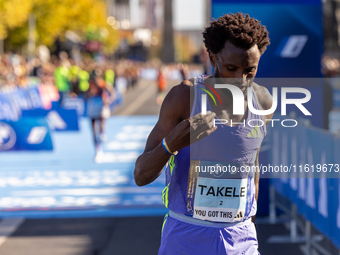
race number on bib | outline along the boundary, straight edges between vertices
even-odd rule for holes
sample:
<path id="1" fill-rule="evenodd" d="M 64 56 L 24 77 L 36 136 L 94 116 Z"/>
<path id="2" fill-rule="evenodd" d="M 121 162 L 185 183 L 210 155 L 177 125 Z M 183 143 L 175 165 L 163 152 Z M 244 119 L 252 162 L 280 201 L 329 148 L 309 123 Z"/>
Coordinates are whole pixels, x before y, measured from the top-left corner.
<path id="1" fill-rule="evenodd" d="M 229 164 L 217 162 L 203 161 L 191 161 L 188 181 L 187 198 L 187 206 L 186 210 L 188 214 L 193 216 L 193 218 L 217 222 L 234 222 L 241 221 L 245 216 L 247 201 L 248 184 L 249 172 L 243 171 L 239 164 Z"/>

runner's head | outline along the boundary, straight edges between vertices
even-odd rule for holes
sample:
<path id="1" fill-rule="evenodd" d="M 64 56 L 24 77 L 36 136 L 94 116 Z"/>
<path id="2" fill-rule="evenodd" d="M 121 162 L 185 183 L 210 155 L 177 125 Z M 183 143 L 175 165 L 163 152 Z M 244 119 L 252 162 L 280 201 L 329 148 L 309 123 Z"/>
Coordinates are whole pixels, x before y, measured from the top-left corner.
<path id="1" fill-rule="evenodd" d="M 261 55 L 262 55 L 270 43 L 267 30 L 265 26 L 261 25 L 260 21 L 250 17 L 249 15 L 239 12 L 235 14 L 226 14 L 211 22 L 209 27 L 206 27 L 203 33 L 204 41 L 206 47 L 210 58 L 211 63 L 214 67 L 214 76 L 222 78 L 238 78 L 242 84 L 244 78 L 254 78 L 256 74 L 259 60 Z M 242 81 L 239 78 L 242 78 Z"/>

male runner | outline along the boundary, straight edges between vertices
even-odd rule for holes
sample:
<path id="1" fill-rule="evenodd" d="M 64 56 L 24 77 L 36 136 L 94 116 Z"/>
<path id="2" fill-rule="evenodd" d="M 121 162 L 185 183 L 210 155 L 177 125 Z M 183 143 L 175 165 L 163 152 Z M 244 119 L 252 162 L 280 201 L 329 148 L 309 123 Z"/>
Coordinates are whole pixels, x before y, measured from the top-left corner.
<path id="1" fill-rule="evenodd" d="M 173 87 L 163 102 L 158 121 L 148 138 L 145 150 L 136 162 L 134 177 L 137 185 L 141 186 L 151 183 L 159 176 L 164 166 L 168 162 L 166 170 L 166 187 L 162 193 L 163 201 L 169 212 L 163 224 L 162 239 L 159 254 L 190 254 L 195 255 L 204 254 L 258 254 L 258 246 L 255 225 L 250 221 L 256 212 L 258 188 L 258 173 L 226 172 L 211 173 L 197 172 L 197 166 L 199 169 L 210 164 L 217 166 L 232 166 L 239 170 L 241 167 L 257 165 L 261 142 L 266 133 L 266 124 L 253 127 L 247 125 L 229 125 L 232 123 L 247 123 L 251 119 L 259 123 L 269 121 L 273 115 L 263 116 L 254 114 L 248 110 L 248 94 L 252 97 L 253 107 L 258 110 L 269 110 L 273 101 L 267 89 L 252 82 L 256 74 L 260 58 L 269 44 L 268 31 L 259 21 L 241 13 L 236 13 L 223 16 L 211 22 L 203 33 L 205 45 L 208 51 L 211 63 L 214 68 L 214 75 L 209 78 L 202 76 L 183 81 L 180 85 Z M 245 111 L 240 115 L 233 114 L 233 99 L 229 90 L 217 88 L 215 89 L 224 105 L 214 104 L 213 99 L 208 97 L 206 114 L 202 113 L 202 97 L 208 85 L 212 87 L 223 80 L 237 87 L 243 92 Z M 218 120 L 223 120 L 222 125 L 213 125 Z"/>
<path id="2" fill-rule="evenodd" d="M 105 140 L 104 130 L 105 120 L 107 118 L 110 116 L 110 111 L 109 106 L 112 102 L 114 100 L 115 94 L 114 88 L 106 85 L 105 81 L 100 77 L 92 76 L 89 81 L 89 88 L 86 94 L 85 98 L 87 102 L 87 115 L 91 120 L 94 142 L 95 146 L 96 154 L 95 160 L 97 160 L 101 157 L 102 153 L 102 149 L 100 145 L 103 140 Z M 100 124 L 100 133 L 96 132 L 96 122 Z M 105 114 L 105 110 L 109 112 Z"/>

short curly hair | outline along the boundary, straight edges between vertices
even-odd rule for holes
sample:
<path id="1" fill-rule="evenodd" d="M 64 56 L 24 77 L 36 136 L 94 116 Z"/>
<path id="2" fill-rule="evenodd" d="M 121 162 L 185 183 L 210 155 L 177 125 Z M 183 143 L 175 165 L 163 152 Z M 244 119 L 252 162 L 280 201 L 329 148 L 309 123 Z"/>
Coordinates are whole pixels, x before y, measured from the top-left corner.
<path id="1" fill-rule="evenodd" d="M 210 51 L 215 54 L 219 53 L 223 48 L 227 40 L 229 41 L 234 45 L 240 48 L 248 49 L 257 44 L 261 55 L 263 54 L 270 42 L 267 29 L 259 21 L 254 18 L 250 18 L 249 14 L 243 14 L 242 12 L 238 12 L 234 14 L 225 14 L 216 20 L 211 21 L 210 26 L 205 28 L 204 32 L 202 33 L 204 38 L 204 43 L 208 51 Z"/>

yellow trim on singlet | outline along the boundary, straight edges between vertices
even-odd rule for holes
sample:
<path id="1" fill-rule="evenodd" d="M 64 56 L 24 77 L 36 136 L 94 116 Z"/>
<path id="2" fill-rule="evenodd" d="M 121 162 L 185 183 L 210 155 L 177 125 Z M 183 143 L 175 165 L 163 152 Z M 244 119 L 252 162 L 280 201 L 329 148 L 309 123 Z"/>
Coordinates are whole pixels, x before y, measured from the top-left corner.
<path id="1" fill-rule="evenodd" d="M 168 196 L 170 181 L 167 186 L 163 189 L 162 193 L 162 197 L 163 203 L 166 208 L 168 208 L 168 201 L 169 203 Z M 170 168 L 170 174 L 172 175 L 174 167 L 175 167 L 174 159 L 174 155 L 172 156 L 171 157 L 168 163 L 168 164 Z"/>
<path id="2" fill-rule="evenodd" d="M 163 203 L 166 208 L 168 208 L 168 196 L 169 186 L 170 182 L 163 190 L 162 193 L 162 197 Z"/>
<path id="3" fill-rule="evenodd" d="M 170 172 L 172 176 L 173 169 L 175 165 L 174 160 L 174 155 L 172 156 L 171 157 L 169 161 L 170 171 Z"/>
<path id="4" fill-rule="evenodd" d="M 168 212 L 164 217 L 161 231 L 161 236 L 163 234 L 163 230 L 169 214 Z"/>
<path id="5" fill-rule="evenodd" d="M 255 126 L 247 135 L 248 138 L 262 138 L 263 136 L 263 135 L 258 125 L 255 125 Z"/>

